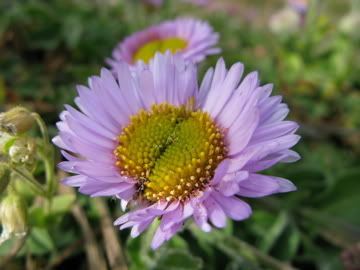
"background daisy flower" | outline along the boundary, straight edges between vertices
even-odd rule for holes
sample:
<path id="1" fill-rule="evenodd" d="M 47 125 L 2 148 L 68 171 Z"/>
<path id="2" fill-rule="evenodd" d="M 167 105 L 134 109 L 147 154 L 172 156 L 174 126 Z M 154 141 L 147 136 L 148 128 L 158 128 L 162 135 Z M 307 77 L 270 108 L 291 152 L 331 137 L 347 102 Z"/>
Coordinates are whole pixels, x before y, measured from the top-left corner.
<path id="1" fill-rule="evenodd" d="M 157 248 L 181 229 L 185 221 L 190 218 L 204 231 L 210 231 L 212 226 L 223 228 L 226 224 L 226 219 L 243 220 L 251 216 L 251 208 L 241 197 L 256 198 L 296 190 L 295 186 L 288 180 L 258 173 L 280 162 L 292 162 L 299 159 L 299 154 L 289 149 L 297 143 L 300 137 L 294 133 L 299 126 L 294 122 L 284 120 L 289 112 L 287 105 L 281 102 L 281 96 L 271 96 L 272 85 L 260 85 L 257 72 L 250 73 L 241 81 L 244 68 L 240 62 L 227 69 L 223 60 L 219 59 L 214 70 L 209 68 L 199 88 L 197 82 L 197 71 L 195 65 L 186 62 L 180 57 L 169 54 L 157 54 L 148 65 L 136 65 L 132 71 L 124 61 L 119 63 L 113 73 L 103 68 L 100 76 L 90 77 L 89 87 L 78 86 L 78 96 L 75 101 L 80 111 L 67 105 L 58 124 L 59 134 L 53 142 L 61 148 L 67 161 L 60 163 L 60 168 L 75 175 L 62 180 L 64 184 L 79 187 L 80 192 L 94 196 L 116 196 L 121 199 L 123 206 L 132 201 L 130 211 L 114 222 L 121 229 L 131 227 L 131 236 L 135 237 L 142 233 L 156 218 L 161 220 L 153 239 L 152 247 Z"/>
<path id="2" fill-rule="evenodd" d="M 171 21 L 166 21 L 160 24 L 152 26 L 146 29 L 131 35 L 117 45 L 112 54 L 112 58 L 107 60 L 108 64 L 114 68 L 119 61 L 124 61 L 133 66 L 138 61 L 142 61 L 146 63 L 158 52 L 163 53 L 169 51 L 174 54 L 179 54 L 186 60 L 196 63 L 201 62 L 207 55 L 211 55 L 219 53 L 220 49 L 215 47 L 218 42 L 219 36 L 207 22 L 196 19 L 188 18 L 181 18 Z"/>

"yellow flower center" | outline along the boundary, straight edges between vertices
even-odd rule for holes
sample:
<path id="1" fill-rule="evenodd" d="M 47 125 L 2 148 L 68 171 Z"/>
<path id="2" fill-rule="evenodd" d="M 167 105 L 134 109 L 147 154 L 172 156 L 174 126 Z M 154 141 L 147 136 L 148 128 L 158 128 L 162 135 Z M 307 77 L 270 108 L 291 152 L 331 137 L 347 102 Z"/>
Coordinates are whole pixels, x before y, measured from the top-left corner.
<path id="1" fill-rule="evenodd" d="M 137 179 L 139 195 L 151 202 L 162 200 L 172 201 L 177 200 L 184 200 L 204 189 L 213 176 L 216 168 L 225 157 L 227 152 L 224 141 L 224 134 L 211 118 L 209 114 L 200 110 L 194 111 L 184 106 L 178 107 L 166 103 L 154 105 L 149 111 L 142 110 L 132 117 L 128 126 L 124 128 L 118 138 L 118 145 L 114 152 L 117 161 L 116 163 L 121 175 Z"/>
<path id="2" fill-rule="evenodd" d="M 187 46 L 187 42 L 181 38 L 173 37 L 172 38 L 168 38 L 164 39 L 154 40 L 147 43 L 141 47 L 135 52 L 133 57 L 133 61 L 136 62 L 139 60 L 141 60 L 146 63 L 155 56 L 156 52 L 159 52 L 164 53 L 168 50 L 172 53 L 174 54 L 179 51 L 183 50 Z"/>

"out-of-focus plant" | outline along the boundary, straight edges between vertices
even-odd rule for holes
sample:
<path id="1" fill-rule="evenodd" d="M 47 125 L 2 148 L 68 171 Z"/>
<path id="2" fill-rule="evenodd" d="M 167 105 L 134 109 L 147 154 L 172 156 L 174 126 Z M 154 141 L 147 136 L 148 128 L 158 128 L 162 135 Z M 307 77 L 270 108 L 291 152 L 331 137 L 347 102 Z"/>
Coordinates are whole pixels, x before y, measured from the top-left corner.
<path id="1" fill-rule="evenodd" d="M 41 212 L 45 219 L 54 214 L 53 209 L 60 206 L 53 202 L 58 198 L 55 195 L 57 184 L 54 173 L 54 148 L 50 142 L 47 127 L 40 116 L 23 107 L 16 107 L 0 114 L 0 132 L 1 162 L 0 166 L 1 176 L 0 213 L 0 223 L 2 228 L 2 232 L 0 238 L 0 244 L 14 237 L 32 237 L 37 231 L 38 224 L 36 224 L 35 212 Z M 36 129 L 37 126 L 40 131 L 40 136 L 33 135 Z"/>
<path id="2" fill-rule="evenodd" d="M 5 241 L 13 237 L 24 237 L 26 234 L 28 229 L 27 224 L 27 211 L 26 206 L 22 198 L 17 194 L 9 188 L 8 193 L 5 198 L 1 201 L 0 206 L 0 220 L 2 227 L 2 232 L 0 238 L 0 244 Z"/>
<path id="3" fill-rule="evenodd" d="M 301 26 L 301 16 L 293 9 L 289 7 L 288 7 L 279 11 L 271 17 L 269 24 L 270 28 L 271 31 L 276 34 L 280 36 L 286 37 L 293 34 L 295 32 L 299 31 L 299 30 Z"/>
<path id="4" fill-rule="evenodd" d="M 276 33 L 275 39 L 271 44 L 275 53 L 275 60 L 282 87 L 294 106 L 298 107 L 302 118 L 311 116 L 312 120 L 320 119 L 329 121 L 350 128 L 359 127 L 356 120 L 353 122 L 345 121 L 352 112 L 345 109 L 346 100 L 351 93 L 356 93 L 358 85 L 351 83 L 351 77 L 360 70 L 360 66 L 354 60 L 358 58 L 357 41 L 351 37 L 356 33 L 350 33 L 345 29 L 355 29 L 356 20 L 354 11 L 347 15 L 340 24 L 341 32 L 332 19 L 325 14 L 321 12 L 320 1 L 309 1 L 312 3 L 305 18 L 305 23 L 290 35 L 285 36 L 286 32 L 284 31 Z M 284 25 L 288 25 L 284 20 Z M 347 32 L 346 36 L 343 32 Z"/>
<path id="5" fill-rule="evenodd" d="M 331 125 L 335 131 L 337 127 L 346 129 L 347 138 L 340 134 L 344 141 L 349 142 L 355 147 L 359 143 L 351 135 L 359 132 L 360 120 L 358 109 L 360 103 L 359 92 L 359 85 L 356 76 L 360 70 L 358 49 L 359 41 L 356 37 L 356 32 L 348 29 L 356 29 L 358 18 L 354 10 L 344 17 L 337 28 L 332 19 L 322 12 L 318 1 L 312 1 L 305 19 L 305 24 L 291 35 L 284 37 L 282 33 L 277 34 L 278 38 L 272 44 L 275 55 L 275 63 L 277 67 L 281 87 L 292 105 L 297 108 L 298 117 L 304 121 L 318 125 Z"/>
<path id="6" fill-rule="evenodd" d="M 262 73 L 265 81 L 275 81 L 276 88 L 284 95 L 291 107 L 295 109 L 296 118 L 307 126 L 317 129 L 319 134 L 337 138 L 344 144 L 352 147 L 354 151 L 359 151 L 359 130 L 360 126 L 359 107 L 359 79 L 358 74 L 360 70 L 359 51 L 359 41 L 356 37 L 356 31 L 347 31 L 351 29 L 356 29 L 358 7 L 354 5 L 348 13 L 335 15 L 329 12 L 331 1 L 308 1 L 307 9 L 300 12 L 288 4 L 279 11 L 274 11 L 268 16 L 267 26 L 258 22 L 258 17 L 235 24 L 235 18 L 232 24 L 224 25 L 225 18 L 213 18 L 215 28 L 228 28 L 222 35 L 222 39 L 225 57 L 232 58 L 239 57 L 245 62 L 256 65 Z"/>
<path id="7" fill-rule="evenodd" d="M 7 102 L 18 104 L 20 100 L 28 103 L 40 113 L 51 113 L 61 108 L 63 104 L 69 102 L 75 93 L 68 90 L 73 87 L 75 82 L 83 81 L 89 76 L 97 71 L 118 41 L 131 30 L 127 20 L 122 19 L 124 14 L 122 1 L 115 5 L 110 1 L 104 1 L 100 4 L 95 1 L 64 1 L 60 0 L 50 1 L 0 1 L 0 56 L 1 60 L 0 71 L 0 101 L 2 105 L 5 101 L 1 96 L 7 97 Z M 48 114 L 46 120 L 51 119 L 52 115 Z"/>

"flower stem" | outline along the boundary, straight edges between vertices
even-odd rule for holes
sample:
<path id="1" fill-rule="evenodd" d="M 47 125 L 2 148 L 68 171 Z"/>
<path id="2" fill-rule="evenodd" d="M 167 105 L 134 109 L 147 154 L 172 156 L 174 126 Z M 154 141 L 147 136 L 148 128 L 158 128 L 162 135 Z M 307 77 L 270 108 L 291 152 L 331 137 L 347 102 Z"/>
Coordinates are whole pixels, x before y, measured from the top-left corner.
<path id="1" fill-rule="evenodd" d="M 25 180 L 29 182 L 37 194 L 44 197 L 48 197 L 48 195 L 46 191 L 40 183 L 31 175 L 21 170 L 16 167 L 12 166 L 11 169 Z"/>
<path id="2" fill-rule="evenodd" d="M 48 144 L 49 140 L 49 137 L 46 125 L 38 113 L 34 113 L 33 111 L 32 115 L 36 121 L 39 127 L 45 144 Z"/>
<path id="3" fill-rule="evenodd" d="M 52 196 L 56 189 L 56 184 L 54 170 L 54 149 L 52 145 L 50 144 L 48 132 L 46 125 L 38 113 L 32 113 L 32 115 L 36 121 L 40 129 L 42 136 L 43 140 L 43 144 L 44 150 L 41 156 L 43 160 L 45 168 L 46 178 L 47 191 L 49 199 L 51 200 Z"/>

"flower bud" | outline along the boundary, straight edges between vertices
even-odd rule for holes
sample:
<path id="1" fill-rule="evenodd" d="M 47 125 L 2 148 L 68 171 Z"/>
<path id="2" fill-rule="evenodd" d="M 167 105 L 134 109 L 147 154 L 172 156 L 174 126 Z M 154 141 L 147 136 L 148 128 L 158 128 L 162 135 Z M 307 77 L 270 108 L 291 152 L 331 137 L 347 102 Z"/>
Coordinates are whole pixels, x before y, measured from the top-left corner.
<path id="1" fill-rule="evenodd" d="M 15 194 L 10 193 L 1 201 L 0 206 L 0 221 L 2 225 L 2 233 L 0 237 L 0 243 L 14 236 L 19 237 L 25 236 L 27 229 L 27 211 L 26 206 L 21 197 Z"/>
<path id="2" fill-rule="evenodd" d="M 0 116 L 0 130 L 4 131 L 10 134 L 15 135 L 20 134 L 26 132 L 31 129 L 35 122 L 35 120 L 30 111 L 22 107 L 16 107 L 6 112 L 1 113 Z"/>
<path id="3" fill-rule="evenodd" d="M 8 153 L 11 161 L 12 162 L 17 164 L 32 165 L 35 163 L 36 159 L 36 144 L 34 139 L 30 138 L 19 138 L 13 143 L 9 149 Z"/>
<path id="4" fill-rule="evenodd" d="M 5 191 L 10 181 L 10 170 L 6 163 L 0 163 L 0 195 Z"/>

